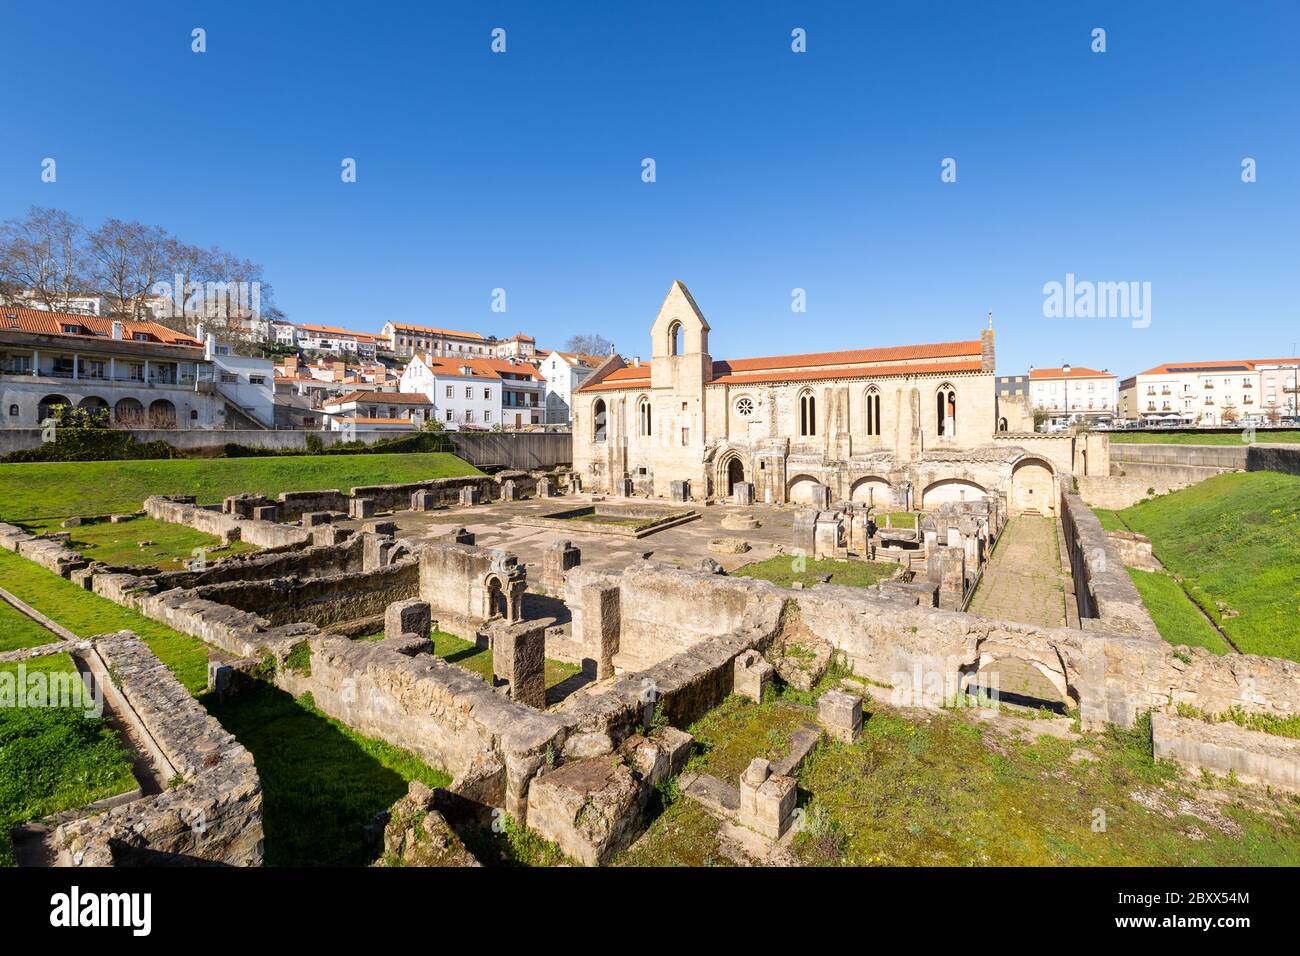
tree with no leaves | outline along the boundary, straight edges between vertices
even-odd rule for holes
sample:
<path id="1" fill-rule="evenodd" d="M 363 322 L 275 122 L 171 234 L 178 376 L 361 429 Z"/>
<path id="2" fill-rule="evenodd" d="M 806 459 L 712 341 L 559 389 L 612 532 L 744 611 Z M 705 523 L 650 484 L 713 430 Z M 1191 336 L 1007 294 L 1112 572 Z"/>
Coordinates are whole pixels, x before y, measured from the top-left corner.
<path id="1" fill-rule="evenodd" d="M 79 221 L 60 210 L 32 206 L 24 218 L 9 220 L 0 225 L 0 294 L 9 299 L 28 291 L 46 308 L 52 310 L 66 309 L 69 296 L 85 290 L 87 262 L 84 249 L 84 229 Z"/>
<path id="2" fill-rule="evenodd" d="M 598 334 L 581 334 L 572 336 L 566 343 L 564 351 L 581 354 L 603 357 L 610 355 L 613 349 L 613 343 Z"/>

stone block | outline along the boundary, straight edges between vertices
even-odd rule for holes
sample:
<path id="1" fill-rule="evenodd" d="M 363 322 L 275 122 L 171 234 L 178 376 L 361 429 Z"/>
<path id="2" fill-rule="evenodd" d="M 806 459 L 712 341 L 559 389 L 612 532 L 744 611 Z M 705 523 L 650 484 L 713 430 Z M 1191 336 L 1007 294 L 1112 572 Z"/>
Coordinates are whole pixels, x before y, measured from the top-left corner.
<path id="1" fill-rule="evenodd" d="M 122 514 L 114 514 L 110 516 L 110 523 L 124 523 L 134 519 L 137 515 L 124 513 Z"/>
<path id="2" fill-rule="evenodd" d="M 509 694 L 516 702 L 541 709 L 545 707 L 545 629 L 553 620 L 544 619 L 510 624 L 496 624 L 490 630 L 493 672 L 495 680 L 507 682 Z"/>
<path id="3" fill-rule="evenodd" d="M 445 539 L 457 544 L 471 545 L 475 545 L 475 535 L 463 527 L 458 527 L 447 533 Z"/>
<path id="4" fill-rule="evenodd" d="M 536 484 L 536 496 L 539 498 L 548 498 L 554 496 L 556 492 L 550 479 L 548 478 L 540 478 Z"/>
<path id="5" fill-rule="evenodd" d="M 633 482 L 631 478 L 626 477 L 618 479 L 614 482 L 614 494 L 621 497 L 631 497 L 633 494 Z"/>
<path id="6" fill-rule="evenodd" d="M 459 494 L 459 503 L 463 506 L 475 506 L 480 504 L 480 492 L 477 486 L 470 485 L 461 488 Z"/>
<path id="7" fill-rule="evenodd" d="M 367 519 L 373 517 L 375 510 L 375 503 L 374 499 L 366 498 L 353 498 L 349 500 L 349 517 L 356 519 Z"/>
<path id="8" fill-rule="evenodd" d="M 521 496 L 517 485 L 515 481 L 511 479 L 506 479 L 500 483 L 500 500 L 505 501 L 514 501 L 519 500 Z"/>
<path id="9" fill-rule="evenodd" d="M 847 743 L 852 743 L 860 733 L 863 725 L 863 702 L 861 696 L 838 690 L 831 690 L 824 693 L 818 702 L 818 720 L 834 739 Z"/>
<path id="10" fill-rule="evenodd" d="M 554 543 L 543 555 L 542 585 L 551 592 L 558 592 L 563 589 L 566 572 L 581 564 L 581 550 L 572 545 L 571 541 L 565 540 Z"/>
<path id="11" fill-rule="evenodd" d="M 775 668 L 769 663 L 756 650 L 748 650 L 737 656 L 734 666 L 733 692 L 739 696 L 745 697 L 757 703 L 761 703 L 765 689 L 772 684 L 775 674 Z"/>
<path id="12" fill-rule="evenodd" d="M 278 521 L 278 509 L 276 505 L 263 505 L 252 508 L 252 518 L 255 520 L 274 522 Z"/>
<path id="13" fill-rule="evenodd" d="M 430 635 L 432 625 L 430 604 L 416 598 L 390 603 L 385 610 L 384 619 L 384 638 L 396 638 L 408 634 L 415 634 L 427 639 Z"/>
<path id="14" fill-rule="evenodd" d="M 670 499 L 675 502 L 686 502 L 691 500 L 691 492 L 690 481 L 686 480 L 675 480 L 670 482 Z"/>
<path id="15" fill-rule="evenodd" d="M 418 511 L 422 512 L 432 510 L 435 506 L 435 497 L 431 491 L 425 490 L 413 492 L 410 498 L 410 509 L 414 511 Z"/>
<path id="16" fill-rule="evenodd" d="M 544 838 L 556 843 L 565 854 L 586 866 L 600 866 L 632 843 L 642 830 L 646 792 L 625 763 L 606 755 L 583 760 L 575 760 L 535 777 L 528 786 L 526 819 L 528 828 Z"/>
<path id="17" fill-rule="evenodd" d="M 62 528 L 69 528 L 80 527 L 83 523 L 83 519 L 77 515 L 63 520 L 60 525 Z"/>
<path id="18" fill-rule="evenodd" d="M 797 800 L 796 782 L 792 777 L 772 773 L 770 762 L 762 758 L 755 758 L 740 779 L 740 796 L 739 817 L 742 824 L 773 840 L 780 839 L 789 828 Z"/>
<path id="19" fill-rule="evenodd" d="M 330 546 L 340 544 L 352 535 L 352 531 L 326 524 L 312 528 L 312 546 Z"/>
<path id="20" fill-rule="evenodd" d="M 381 535 L 392 536 L 397 533 L 397 523 L 391 520 L 377 520 L 367 522 L 363 528 L 364 532 Z"/>
<path id="21" fill-rule="evenodd" d="M 331 524 L 333 517 L 333 512 L 308 512 L 303 514 L 301 520 L 302 527 L 307 528 L 315 528 L 319 526 Z"/>
<path id="22" fill-rule="evenodd" d="M 749 482 L 737 482 L 733 487 L 732 491 L 733 503 L 744 506 L 751 506 L 754 502 L 754 497 L 755 491 L 753 483 Z"/>

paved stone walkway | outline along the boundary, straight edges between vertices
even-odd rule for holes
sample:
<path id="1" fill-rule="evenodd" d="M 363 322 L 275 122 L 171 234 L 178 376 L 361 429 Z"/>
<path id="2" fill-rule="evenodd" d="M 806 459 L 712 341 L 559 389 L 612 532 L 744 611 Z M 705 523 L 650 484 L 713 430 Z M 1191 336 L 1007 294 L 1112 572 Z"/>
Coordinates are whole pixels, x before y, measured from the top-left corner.
<path id="1" fill-rule="evenodd" d="M 1023 515 L 1011 518 L 985 571 L 976 594 L 969 607 L 970 612 L 979 616 L 1015 621 L 1047 627 L 1062 627 L 1066 625 L 1063 579 L 1053 518 Z"/>

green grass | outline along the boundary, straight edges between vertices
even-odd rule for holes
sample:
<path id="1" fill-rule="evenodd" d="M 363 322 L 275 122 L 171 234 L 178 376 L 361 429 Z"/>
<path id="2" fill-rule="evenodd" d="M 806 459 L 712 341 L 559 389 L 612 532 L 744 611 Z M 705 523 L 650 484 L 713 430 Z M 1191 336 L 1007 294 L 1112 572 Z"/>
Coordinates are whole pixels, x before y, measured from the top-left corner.
<path id="1" fill-rule="evenodd" d="M 407 792 L 409 780 L 417 779 L 431 787 L 447 787 L 452 777 L 403 750 L 359 734 L 317 710 L 309 693 L 297 698 L 267 686 L 220 704 L 210 701 L 209 710 L 253 755 L 263 790 L 266 863 L 285 866 L 369 864 L 379 855 L 368 851 L 361 829 Z"/>
<path id="2" fill-rule="evenodd" d="M 731 572 L 731 576 L 746 577 L 765 580 L 784 587 L 790 587 L 796 580 L 808 586 L 818 583 L 820 577 L 830 573 L 832 584 L 861 587 L 869 587 L 891 577 L 899 569 L 897 564 L 856 560 L 840 561 L 832 559 L 818 559 L 802 558 L 791 555 L 781 555 L 745 565 Z M 796 562 L 801 562 L 802 570 L 796 570 Z"/>
<path id="3" fill-rule="evenodd" d="M 1243 788 L 1225 804 L 1197 801 L 1202 785 L 1187 778 L 1176 765 L 1152 759 L 1149 721 L 1131 730 L 1089 734 L 1074 742 L 1035 733 L 1032 724 L 998 730 L 959 710 L 915 720 L 869 702 L 863 736 L 851 746 L 824 740 L 798 773 L 799 799 L 805 822 L 792 847 L 804 865 L 988 866 L 1099 865 L 1256 865 L 1293 866 L 1300 862 L 1300 798 Z M 775 754 L 793 722 L 808 716 L 779 699 L 759 705 L 731 698 L 691 728 L 705 744 L 690 768 L 732 782 L 751 756 Z M 644 839 L 616 861 L 628 865 L 704 865 L 729 862 L 718 853 L 717 823 L 687 797 L 677 797 L 651 825 Z M 1093 830 L 1098 808 L 1105 813 L 1105 832 Z M 1086 748 L 1085 759 L 1071 760 L 1072 752 Z"/>
<path id="4" fill-rule="evenodd" d="M 886 528 L 886 518 L 888 518 L 890 528 L 905 529 L 916 529 L 916 515 L 912 512 L 880 512 L 871 516 L 878 528 Z"/>
<path id="5" fill-rule="evenodd" d="M 68 545 L 89 559 L 115 566 L 142 567 L 152 566 L 164 571 L 177 570 L 194 557 L 198 549 L 205 549 L 211 562 L 225 556 L 253 551 L 255 547 L 239 540 L 223 547 L 219 538 L 182 525 L 141 517 L 127 522 L 115 523 L 104 521 L 69 529 L 72 536 Z M 33 533 L 59 530 L 59 518 L 24 524 Z M 150 541 L 149 545 L 141 547 L 141 541 Z"/>
<path id="6" fill-rule="evenodd" d="M 447 633 L 436 631 L 431 634 L 435 655 L 477 674 L 490 682 L 493 676 L 491 650 Z M 544 677 L 547 690 L 554 687 L 570 677 L 582 671 L 579 665 L 546 659 L 544 666 Z M 383 638 L 382 632 L 365 636 L 361 640 L 378 640 Z"/>
<path id="7" fill-rule="evenodd" d="M 248 491 L 273 496 L 289 490 L 347 490 L 356 485 L 411 482 L 434 478 L 477 475 L 482 473 L 459 457 L 444 453 L 296 456 L 256 458 L 0 464 L 0 486 L 7 490 L 0 500 L 0 521 L 11 522 L 44 518 L 137 511 L 146 497 L 156 494 L 196 495 L 200 504 L 220 502 L 225 496 Z"/>
<path id="8" fill-rule="evenodd" d="M 7 550 L 0 549 L 0 580 L 11 593 L 79 636 L 86 637 L 128 629 L 133 631 L 145 641 L 159 658 L 192 693 L 199 693 L 207 687 L 207 649 L 201 641 L 179 633 L 84 589 Z"/>
<path id="9" fill-rule="evenodd" d="M 136 785 L 128 752 L 123 748 L 115 731 L 101 718 L 86 715 L 83 709 L 72 707 L 32 707 L 0 706 L 0 866 L 14 865 L 13 848 L 8 834 L 17 824 L 88 804 L 132 789 Z M 22 661 L 29 682 L 34 674 L 75 673 L 75 665 L 65 653 Z M 0 664 L 0 673 L 12 673 L 17 680 L 19 663 Z"/>
<path id="10" fill-rule="evenodd" d="M 1300 660 L 1300 525 L 1300 477 L 1265 471 L 1218 475 L 1190 487 L 1141 502 L 1118 513 L 1128 527 L 1151 538 L 1154 554 L 1169 571 L 1178 576 L 1191 596 L 1243 652 Z"/>
<path id="11" fill-rule="evenodd" d="M 1120 531 L 1129 530 L 1124 523 L 1118 511 L 1100 508 L 1093 508 L 1094 513 L 1098 518 L 1104 531 Z"/>
<path id="12" fill-rule="evenodd" d="M 0 652 L 40 646 L 62 640 L 59 636 L 48 630 L 3 600 L 0 600 Z"/>
<path id="13" fill-rule="evenodd" d="M 1162 638 L 1174 646 L 1202 647 L 1216 654 L 1225 654 L 1232 650 L 1225 640 L 1207 621 L 1204 616 L 1188 598 L 1176 580 L 1167 574 L 1159 571 L 1152 572 L 1126 568 L 1153 619 Z"/>
<path id="14" fill-rule="evenodd" d="M 1173 431 L 1108 431 L 1111 442 L 1117 444 L 1140 443 L 1200 445 L 1241 445 L 1243 428 L 1239 430 L 1196 434 Z M 1300 430 L 1283 429 L 1273 430 L 1258 429 L 1255 433 L 1255 443 L 1300 443 Z"/>

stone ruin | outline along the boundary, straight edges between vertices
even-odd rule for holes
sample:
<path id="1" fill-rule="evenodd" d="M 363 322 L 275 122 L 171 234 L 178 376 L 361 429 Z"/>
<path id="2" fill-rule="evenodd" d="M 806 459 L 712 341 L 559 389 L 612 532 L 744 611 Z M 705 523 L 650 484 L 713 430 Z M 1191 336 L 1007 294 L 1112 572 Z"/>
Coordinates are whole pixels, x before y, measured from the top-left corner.
<path id="1" fill-rule="evenodd" d="M 464 529 L 412 550 L 380 512 L 396 507 L 427 508 L 456 503 L 472 487 L 480 500 L 500 500 L 492 483 L 467 485 L 381 486 L 342 502 L 290 493 L 269 504 L 255 496 L 233 496 L 218 512 L 179 498 L 150 498 L 144 512 L 214 533 L 270 542 L 264 551 L 168 574 L 136 575 L 88 562 L 60 541 L 0 525 L 0 544 L 104 596 L 217 648 L 224 657 L 211 669 L 214 687 L 233 694 L 248 680 L 268 680 L 294 696 L 310 691 L 319 710 L 364 734 L 405 749 L 454 777 L 446 792 L 411 792 L 389 815 L 394 820 L 437 809 L 428 837 L 447 851 L 446 828 L 503 810 L 582 864 L 603 864 L 644 831 L 654 788 L 669 777 L 767 855 L 790 840 L 795 772 L 820 741 L 852 742 L 863 729 L 862 697 L 835 687 L 820 695 L 816 715 L 796 731 L 784 758 L 753 760 L 736 787 L 683 770 L 692 740 L 681 729 L 734 693 L 758 702 L 777 678 L 793 682 L 782 648 L 805 640 L 904 704 L 935 707 L 968 689 L 987 666 L 1010 657 L 1038 671 L 1087 728 L 1132 724 L 1151 709 L 1157 751 L 1189 764 L 1295 788 L 1300 747 L 1241 728 L 1166 716 L 1168 706 L 1291 716 L 1300 706 L 1300 663 L 1171 647 L 1159 638 L 1109 537 L 1076 495 L 1061 495 L 1062 526 L 1079 597 L 1082 628 L 1047 628 L 975 617 L 960 610 L 1006 519 L 1005 503 L 996 497 L 956 502 L 922 514 L 917 529 L 879 528 L 871 509 L 849 504 L 799 511 L 794 545 L 818 557 L 886 557 L 911 529 L 910 581 L 897 579 L 869 589 L 822 584 L 802 589 L 638 560 L 616 574 L 585 567 L 570 541 L 559 541 L 546 553 L 537 590 L 563 602 L 573 620 L 566 637 L 557 637 L 553 619 L 527 613 L 528 571 L 513 554 L 476 546 Z M 157 737 L 178 739 L 168 759 L 193 786 L 123 807 L 64 827 L 61 845 L 84 861 L 121 862 L 170 853 L 248 864 L 260 862 L 260 790 L 243 750 L 208 724 L 171 732 L 164 721 L 198 719 L 162 678 L 160 667 L 137 640 L 122 636 L 93 641 L 108 666 L 129 675 L 124 690 Z M 491 648 L 491 682 L 433 655 L 429 635 L 438 628 Z M 544 661 L 553 654 L 582 665 L 594 681 L 548 703 Z M 217 815 L 219 838 L 199 848 L 173 825 L 175 800 Z M 339 529 L 332 517 L 354 513 L 356 500 L 376 502 L 364 531 Z M 396 830 L 384 838 L 392 859 L 444 859 L 408 845 Z M 214 766 L 183 749 L 206 738 L 201 750 L 222 755 Z M 550 480 L 542 476 L 528 492 L 545 497 Z M 290 655 L 309 657 L 310 669 L 290 666 Z M 353 637 L 382 630 L 381 640 L 360 642 Z"/>

